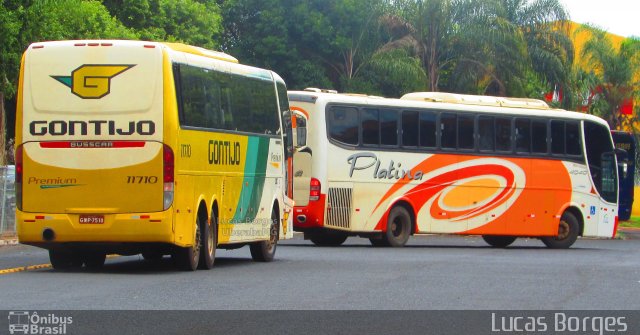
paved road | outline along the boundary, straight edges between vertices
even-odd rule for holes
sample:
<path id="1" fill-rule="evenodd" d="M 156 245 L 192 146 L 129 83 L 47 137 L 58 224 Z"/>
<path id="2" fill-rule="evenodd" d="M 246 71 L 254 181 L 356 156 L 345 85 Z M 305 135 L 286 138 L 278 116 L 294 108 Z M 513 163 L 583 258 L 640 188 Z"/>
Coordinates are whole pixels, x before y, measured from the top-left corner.
<path id="1" fill-rule="evenodd" d="M 174 271 L 168 258 L 159 263 L 147 263 L 138 256 L 111 258 L 101 272 L 80 271 L 71 273 L 57 272 L 49 268 L 36 269 L 0 275 L 0 310 L 31 309 L 284 309 L 293 310 L 316 309 L 625 309 L 640 310 L 640 240 L 579 240 L 570 250 L 550 250 L 534 239 L 518 240 L 512 247 L 503 250 L 490 248 L 478 237 L 425 236 L 412 238 L 407 247 L 399 249 L 372 248 L 365 239 L 351 238 L 340 248 L 318 248 L 298 238 L 279 244 L 275 261 L 271 263 L 253 263 L 247 247 L 231 251 L 219 250 L 214 270 L 191 273 Z M 49 263 L 44 250 L 25 246 L 0 247 L 0 269 Z"/>

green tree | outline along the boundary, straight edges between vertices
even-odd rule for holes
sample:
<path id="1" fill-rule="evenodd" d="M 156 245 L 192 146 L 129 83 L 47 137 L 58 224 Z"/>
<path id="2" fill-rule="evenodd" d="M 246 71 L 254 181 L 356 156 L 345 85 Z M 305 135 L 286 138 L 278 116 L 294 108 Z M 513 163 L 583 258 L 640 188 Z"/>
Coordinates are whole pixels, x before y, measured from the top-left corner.
<path id="1" fill-rule="evenodd" d="M 115 18 L 108 11 L 99 1 L 85 0 L 35 0 L 25 11 L 22 40 L 25 47 L 30 43 L 40 41 L 55 40 L 116 38 L 123 39 L 133 39 L 139 37 L 136 33 L 125 27 Z"/>
<path id="2" fill-rule="evenodd" d="M 212 0 L 208 1 L 186 0 L 177 1 L 173 0 L 102 0 L 103 5 L 126 26 L 134 30 L 144 40 L 170 41 L 181 42 L 211 49 L 219 48 L 222 29 L 222 18 L 220 9 L 216 2 Z"/>
<path id="3" fill-rule="evenodd" d="M 114 19 L 100 2 L 96 1 L 68 0 L 55 0 L 11 1 L 0 1 L 0 58 L 0 127 L 4 135 L 0 140 L 0 148 L 4 148 L 4 142 L 7 131 L 4 120 L 6 120 L 5 105 L 6 100 L 13 98 L 17 87 L 21 55 L 28 45 L 36 41 L 71 39 L 96 38 L 133 38 L 137 36 Z M 0 150 L 0 163 L 4 163 L 4 150 Z"/>
<path id="4" fill-rule="evenodd" d="M 6 122 L 5 103 L 5 98 L 11 98 L 15 93 L 16 85 L 16 81 L 22 49 L 19 38 L 21 26 L 20 18 L 23 11 L 23 7 L 8 4 L 8 1 L 3 1 L 0 7 L 0 107 L 0 132 L 4 135 L 0 137 L 0 165 L 6 165 L 5 135 L 7 126 Z"/>
<path id="5" fill-rule="evenodd" d="M 434 91 L 444 89 L 456 92 L 501 95 L 525 95 L 532 86 L 527 80 L 540 78 L 553 83 L 566 78 L 574 49 L 565 30 L 557 29 L 557 21 L 563 22 L 567 14 L 557 0 L 539 0 L 535 1 L 515 0 L 399 0 L 395 2 L 400 10 L 385 17 L 385 24 L 393 33 L 393 38 L 382 49 L 406 48 L 420 58 L 428 78 L 428 89 Z"/>
<path id="6" fill-rule="evenodd" d="M 526 43 L 527 56 L 526 60 L 534 72 L 547 82 L 553 84 L 567 83 L 573 62 L 574 48 L 573 43 L 569 35 L 568 14 L 562 4 L 557 0 L 538 0 L 534 1 L 520 0 L 501 0 L 504 18 L 520 30 Z"/>
<path id="7" fill-rule="evenodd" d="M 619 110 L 625 100 L 633 98 L 634 93 L 640 89 L 640 83 L 634 81 L 640 74 L 640 38 L 628 38 L 623 41 L 619 48 L 615 48 L 605 31 L 593 26 L 586 26 L 582 29 L 589 32 L 591 36 L 584 45 L 582 55 L 587 61 L 592 70 L 592 74 L 596 79 L 594 87 L 590 87 L 591 92 L 599 92 L 603 105 L 590 107 L 590 112 L 599 115 L 607 120 L 612 129 L 620 129 L 626 118 L 620 114 Z"/>

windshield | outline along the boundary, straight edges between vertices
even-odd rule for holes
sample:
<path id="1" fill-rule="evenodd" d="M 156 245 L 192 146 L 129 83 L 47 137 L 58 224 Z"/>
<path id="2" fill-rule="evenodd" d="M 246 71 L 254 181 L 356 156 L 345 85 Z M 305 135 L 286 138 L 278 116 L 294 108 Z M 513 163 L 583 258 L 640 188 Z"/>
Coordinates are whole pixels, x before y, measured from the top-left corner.
<path id="1" fill-rule="evenodd" d="M 588 164 L 593 183 L 599 193 L 605 201 L 612 203 L 617 203 L 617 188 L 618 188 L 616 163 L 614 149 L 609 129 L 605 126 L 594 122 L 585 122 L 585 140 Z"/>

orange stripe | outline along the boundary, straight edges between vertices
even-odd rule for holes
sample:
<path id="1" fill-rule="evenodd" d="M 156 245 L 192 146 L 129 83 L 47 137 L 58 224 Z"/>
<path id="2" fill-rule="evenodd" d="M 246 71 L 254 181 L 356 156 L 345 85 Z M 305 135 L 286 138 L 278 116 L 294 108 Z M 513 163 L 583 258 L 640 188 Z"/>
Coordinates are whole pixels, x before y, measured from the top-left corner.
<path id="1" fill-rule="evenodd" d="M 293 106 L 289 108 L 292 110 L 297 111 L 303 114 L 307 119 L 308 121 L 310 118 L 310 114 L 305 110 L 299 107 L 293 107 Z"/>

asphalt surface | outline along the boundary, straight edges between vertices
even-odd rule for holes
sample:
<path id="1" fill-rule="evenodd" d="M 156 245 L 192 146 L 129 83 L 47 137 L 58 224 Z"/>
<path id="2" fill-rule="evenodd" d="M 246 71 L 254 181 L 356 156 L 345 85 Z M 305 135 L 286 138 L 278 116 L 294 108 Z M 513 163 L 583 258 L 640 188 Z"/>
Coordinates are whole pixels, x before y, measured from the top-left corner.
<path id="1" fill-rule="evenodd" d="M 640 310 L 640 240 L 599 240 L 581 239 L 569 250 L 550 250 L 536 239 L 521 239 L 505 250 L 490 248 L 478 237 L 422 236 L 412 237 L 405 248 L 372 248 L 366 239 L 349 238 L 342 247 L 320 248 L 299 238 L 280 242 L 274 263 L 257 263 L 252 261 L 247 247 L 232 251 L 218 250 L 214 269 L 208 271 L 182 272 L 174 269 L 168 257 L 157 263 L 148 262 L 137 256 L 109 258 L 101 271 L 56 272 L 49 267 L 24 269 L 23 267 L 48 263 L 48 255 L 45 250 L 21 245 L 0 247 L 0 269 L 22 268 L 19 272 L 0 274 L 0 310 L 39 309 L 92 310 L 225 310 L 244 309 L 267 310 L 419 310 L 430 309 L 525 310 L 576 309 L 601 310 Z"/>

